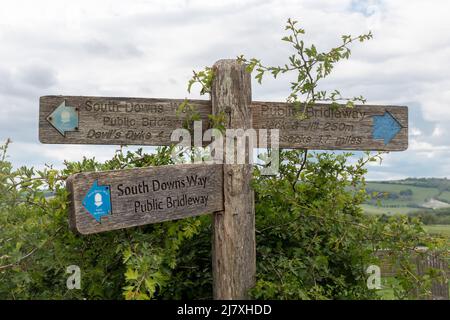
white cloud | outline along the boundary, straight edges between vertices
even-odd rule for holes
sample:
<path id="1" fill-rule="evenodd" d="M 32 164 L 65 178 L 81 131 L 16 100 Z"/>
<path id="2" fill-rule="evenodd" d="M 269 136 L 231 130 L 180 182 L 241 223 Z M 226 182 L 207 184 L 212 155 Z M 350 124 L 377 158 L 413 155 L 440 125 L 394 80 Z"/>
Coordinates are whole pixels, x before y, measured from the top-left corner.
<path id="1" fill-rule="evenodd" d="M 415 127 L 412 127 L 410 130 L 410 136 L 420 136 L 422 135 L 422 131 L 419 129 Z"/>
<path id="2" fill-rule="evenodd" d="M 450 151 L 450 146 L 444 146 L 434 145 L 428 142 L 420 141 L 419 141 L 415 139 L 411 139 L 409 145 L 409 149 L 413 151 L 420 152 L 426 152 L 432 154 L 437 154 L 435 153 Z"/>
<path id="3" fill-rule="evenodd" d="M 425 84 L 422 89 L 418 92 L 417 97 L 418 101 L 420 101 L 425 119 L 431 121 L 435 121 L 447 123 L 450 121 L 450 81 L 442 81 L 438 82 L 432 82 Z M 447 65 L 450 65 L 450 49 L 448 53 Z M 441 76 L 440 71 L 437 76 Z M 447 74 L 450 74 L 450 70 L 449 70 Z"/>
<path id="4" fill-rule="evenodd" d="M 433 131 L 432 136 L 435 137 L 439 137 L 443 135 L 445 131 L 439 126 L 436 126 Z"/>

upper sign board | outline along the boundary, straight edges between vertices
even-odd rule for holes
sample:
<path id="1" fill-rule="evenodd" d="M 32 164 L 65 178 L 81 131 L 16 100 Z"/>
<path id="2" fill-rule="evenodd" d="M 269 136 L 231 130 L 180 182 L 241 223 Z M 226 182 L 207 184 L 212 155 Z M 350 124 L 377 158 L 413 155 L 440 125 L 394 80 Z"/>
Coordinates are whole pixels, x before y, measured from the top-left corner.
<path id="1" fill-rule="evenodd" d="M 101 97 L 46 96 L 40 98 L 40 110 L 39 133 L 40 141 L 44 143 L 80 144 L 140 145 L 163 146 L 172 144 L 171 135 L 174 130 L 182 128 L 187 114 L 177 112 L 179 105 L 185 100 L 177 99 L 113 98 Z M 273 102 L 253 102 L 251 106 L 253 129 L 280 129 L 280 148 L 298 148 L 324 150 L 361 150 L 402 151 L 408 148 L 408 108 L 403 106 L 357 105 L 352 108 L 343 107 L 333 108 L 325 104 L 316 104 L 306 107 L 295 108 L 292 104 Z M 208 128 L 208 116 L 211 112 L 211 101 L 191 100 L 189 102 L 201 116 L 203 132 Z"/>
<path id="2" fill-rule="evenodd" d="M 281 148 L 298 148 L 324 150 L 364 150 L 397 151 L 407 150 L 408 145 L 408 108 L 401 106 L 357 105 L 353 108 L 343 107 L 333 108 L 325 104 L 316 104 L 312 106 L 296 108 L 291 104 L 271 102 L 252 102 L 253 129 L 279 129 L 279 144 Z M 306 115 L 306 119 L 302 119 L 302 115 Z"/>
<path id="3" fill-rule="evenodd" d="M 178 128 L 183 128 L 183 123 L 186 117 L 184 113 L 177 114 L 178 107 L 185 100 L 179 99 L 155 99 L 133 98 L 62 96 L 45 96 L 40 98 L 39 138 L 42 143 L 63 144 L 96 144 L 119 145 L 141 145 L 164 146 L 172 144 L 170 138 L 173 131 Z M 203 121 L 203 126 L 206 130 L 208 123 L 207 119 L 211 109 L 209 101 L 190 100 L 190 104 L 198 111 Z"/>

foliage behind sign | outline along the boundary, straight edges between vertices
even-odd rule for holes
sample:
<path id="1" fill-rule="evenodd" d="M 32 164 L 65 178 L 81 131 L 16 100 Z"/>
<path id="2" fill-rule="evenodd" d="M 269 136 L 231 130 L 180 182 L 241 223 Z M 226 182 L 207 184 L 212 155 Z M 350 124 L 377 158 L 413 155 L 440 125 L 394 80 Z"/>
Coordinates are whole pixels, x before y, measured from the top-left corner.
<path id="1" fill-rule="evenodd" d="M 86 299 L 211 298 L 211 279 L 210 256 L 211 222 L 209 216 L 186 219 L 84 237 L 74 235 L 67 227 L 68 197 L 62 180 L 73 172 L 110 170 L 120 168 L 170 164 L 170 148 L 163 148 L 155 155 L 119 151 L 111 160 L 101 163 L 89 158 L 79 162 L 66 162 L 66 168 L 61 171 L 50 169 L 39 172 L 26 167 L 14 171 L 5 157 L 0 163 L 0 244 L 0 299 Z M 255 298 L 310 298 L 314 299 L 331 298 L 359 299 L 376 297 L 375 292 L 367 289 L 364 275 L 365 265 L 376 263 L 371 253 L 373 248 L 391 248 L 405 264 L 399 276 L 398 297 L 404 297 L 417 283 L 408 273 L 407 250 L 419 242 L 425 244 L 429 240 L 418 222 L 409 223 L 405 218 L 393 218 L 387 222 L 364 216 L 359 206 L 366 197 L 364 190 L 365 159 L 355 165 L 347 163 L 348 155 L 317 154 L 308 157 L 300 173 L 295 165 L 303 162 L 301 150 L 282 153 L 283 162 L 279 178 L 256 175 L 254 183 L 256 194 L 257 261 L 258 265 L 257 286 L 251 291 Z M 66 290 L 66 267 L 77 264 L 81 271 L 81 290 Z M 54 197 L 46 197 L 42 189 L 54 192 Z M 303 182 L 294 184 L 298 173 Z"/>

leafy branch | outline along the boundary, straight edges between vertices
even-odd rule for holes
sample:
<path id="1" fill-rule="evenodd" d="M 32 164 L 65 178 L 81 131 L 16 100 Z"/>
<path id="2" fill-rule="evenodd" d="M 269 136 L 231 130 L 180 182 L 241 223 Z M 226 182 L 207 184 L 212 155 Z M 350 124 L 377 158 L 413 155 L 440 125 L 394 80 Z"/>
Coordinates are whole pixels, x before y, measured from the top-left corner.
<path id="1" fill-rule="evenodd" d="M 51 236 L 40 245 L 33 248 L 33 249 L 13 263 L 12 263 L 5 265 L 0 265 L 0 271 L 7 269 L 12 268 L 19 265 L 25 260 L 31 256 L 37 251 L 42 249 L 57 236 L 60 231 L 61 231 L 62 227 L 58 227 L 55 231 L 52 236 Z"/>
<path id="2" fill-rule="evenodd" d="M 285 29 L 290 33 L 281 39 L 290 44 L 296 52 L 288 57 L 288 61 L 284 65 L 272 66 L 268 66 L 263 64 L 260 59 L 255 58 L 247 59 L 242 55 L 238 56 L 238 61 L 246 64 L 246 68 L 248 72 L 256 71 L 255 79 L 261 84 L 264 75 L 268 73 L 275 78 L 280 74 L 285 74 L 291 72 L 297 73 L 296 81 L 291 82 L 291 92 L 287 98 L 287 102 L 292 103 L 296 106 L 304 105 L 303 113 L 299 116 L 305 118 L 305 110 L 307 106 L 317 102 L 330 102 L 335 107 L 339 106 L 339 102 L 345 102 L 347 107 L 354 107 L 355 102 L 360 102 L 364 104 L 367 101 L 361 96 L 348 98 L 342 96 L 340 92 L 336 90 L 329 92 L 322 90 L 318 90 L 318 82 L 330 75 L 336 63 L 344 59 L 349 59 L 351 52 L 350 45 L 356 41 L 363 42 L 373 38 L 372 32 L 353 37 L 350 35 L 343 35 L 341 44 L 327 51 L 319 52 L 314 44 L 308 46 L 301 37 L 305 34 L 305 30 L 297 26 L 297 21 L 288 19 Z"/>
<path id="3" fill-rule="evenodd" d="M 210 67 L 206 67 L 202 70 L 197 72 L 194 69 L 192 78 L 188 81 L 188 87 L 187 89 L 190 94 L 191 92 L 192 86 L 197 83 L 201 85 L 200 95 L 204 95 L 208 93 L 211 93 L 211 89 L 212 83 L 214 76 L 213 69 Z"/>

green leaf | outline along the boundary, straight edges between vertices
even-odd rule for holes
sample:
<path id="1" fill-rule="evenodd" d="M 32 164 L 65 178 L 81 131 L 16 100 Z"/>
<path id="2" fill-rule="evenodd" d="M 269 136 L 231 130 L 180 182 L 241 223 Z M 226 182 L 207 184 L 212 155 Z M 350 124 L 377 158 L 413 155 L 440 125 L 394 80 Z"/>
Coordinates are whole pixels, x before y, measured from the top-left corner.
<path id="1" fill-rule="evenodd" d="M 126 280 L 130 281 L 131 280 L 137 280 L 139 275 L 138 271 L 136 270 L 134 270 L 130 268 L 128 268 L 125 274 Z"/>

